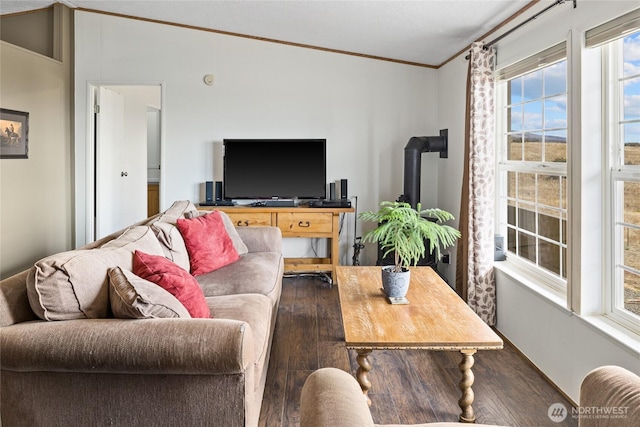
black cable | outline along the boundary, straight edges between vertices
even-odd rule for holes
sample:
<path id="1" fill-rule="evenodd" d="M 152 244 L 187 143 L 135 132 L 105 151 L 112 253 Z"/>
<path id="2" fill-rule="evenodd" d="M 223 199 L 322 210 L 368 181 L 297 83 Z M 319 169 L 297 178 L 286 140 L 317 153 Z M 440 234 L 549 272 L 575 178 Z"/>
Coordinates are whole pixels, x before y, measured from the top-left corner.
<path id="1" fill-rule="evenodd" d="M 354 252 L 352 258 L 352 265 L 355 266 L 361 265 L 360 264 L 359 258 L 361 250 L 366 246 L 361 242 L 362 238 L 361 236 L 356 236 L 357 232 L 358 206 L 358 197 L 354 196 L 355 201 L 354 206 L 354 242 L 353 246 Z"/>

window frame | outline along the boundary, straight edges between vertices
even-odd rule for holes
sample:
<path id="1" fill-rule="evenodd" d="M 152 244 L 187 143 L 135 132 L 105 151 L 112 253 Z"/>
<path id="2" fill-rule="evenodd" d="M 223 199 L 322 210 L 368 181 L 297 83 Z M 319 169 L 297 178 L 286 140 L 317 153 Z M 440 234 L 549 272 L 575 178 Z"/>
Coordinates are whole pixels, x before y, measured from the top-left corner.
<path id="1" fill-rule="evenodd" d="M 508 250 L 508 213 L 510 196 L 508 190 L 509 172 L 561 176 L 565 181 L 565 205 L 559 207 L 561 222 L 563 214 L 567 223 L 565 234 L 569 232 L 569 174 L 570 108 L 570 77 L 569 60 L 566 50 L 566 41 L 533 55 L 504 70 L 497 71 L 496 92 L 496 137 L 498 145 L 496 152 L 497 175 L 496 184 L 496 226 L 497 234 L 503 235 L 505 239 L 506 262 L 512 267 L 564 300 L 568 299 L 568 290 L 567 279 L 561 276 L 563 271 L 567 278 L 569 274 L 569 236 L 560 237 L 558 243 L 561 249 L 560 262 L 562 263 L 562 250 L 564 250 L 564 267 L 558 275 L 539 265 L 539 261 L 533 262 Z M 554 162 L 544 159 L 540 161 L 508 160 L 508 151 L 509 137 L 513 132 L 508 129 L 508 109 L 512 105 L 509 96 L 509 81 L 550 66 L 566 61 L 565 90 L 564 95 L 567 101 L 567 110 L 565 131 L 567 136 L 566 162 Z M 537 230 L 533 235 L 546 239 Z M 544 123 L 542 131 L 552 130 L 552 128 L 544 129 Z M 542 101 L 551 97 L 542 96 Z M 536 215 L 536 225 L 538 220 L 538 215 Z M 559 94 L 552 94 L 553 98 Z"/>
<path id="2" fill-rule="evenodd" d="M 622 123 L 629 123 L 622 115 L 622 97 L 620 92 L 621 82 L 626 79 L 621 73 L 623 43 L 624 37 L 602 43 L 601 48 L 602 68 L 603 118 L 605 123 L 602 141 L 605 163 L 604 180 L 606 217 L 603 229 L 606 248 L 605 265 L 606 276 L 608 280 L 604 280 L 604 305 L 603 309 L 605 317 L 640 335 L 640 315 L 635 315 L 624 308 L 624 261 L 623 239 L 617 228 L 622 222 L 618 219 L 624 216 L 624 209 L 622 205 L 624 198 L 619 187 L 619 183 L 632 182 L 640 183 L 640 166 L 625 165 L 623 159 L 624 142 L 620 131 Z"/>

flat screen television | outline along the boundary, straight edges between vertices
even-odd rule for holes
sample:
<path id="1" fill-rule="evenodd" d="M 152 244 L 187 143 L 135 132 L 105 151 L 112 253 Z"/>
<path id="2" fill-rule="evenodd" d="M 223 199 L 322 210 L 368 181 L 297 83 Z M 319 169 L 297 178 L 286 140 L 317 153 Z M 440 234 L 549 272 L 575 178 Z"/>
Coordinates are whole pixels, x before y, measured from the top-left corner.
<path id="1" fill-rule="evenodd" d="M 321 199 L 326 197 L 326 139 L 224 139 L 223 182 L 224 199 Z"/>

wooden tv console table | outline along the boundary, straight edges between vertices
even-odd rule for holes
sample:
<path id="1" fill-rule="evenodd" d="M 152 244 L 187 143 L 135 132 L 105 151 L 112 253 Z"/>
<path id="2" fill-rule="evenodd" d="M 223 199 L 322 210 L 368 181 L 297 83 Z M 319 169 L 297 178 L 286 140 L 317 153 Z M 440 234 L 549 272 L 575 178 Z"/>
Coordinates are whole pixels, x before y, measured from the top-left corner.
<path id="1" fill-rule="evenodd" d="M 241 206 L 199 206 L 199 210 L 220 210 L 226 212 L 237 227 L 244 226 L 278 226 L 282 232 L 284 238 L 325 238 L 331 240 L 330 255 L 324 258 L 285 258 L 284 268 L 286 272 L 322 272 L 330 274 L 334 280 L 339 257 L 339 218 L 342 213 L 354 212 L 354 208 L 318 208 L 296 207 L 263 207 Z"/>

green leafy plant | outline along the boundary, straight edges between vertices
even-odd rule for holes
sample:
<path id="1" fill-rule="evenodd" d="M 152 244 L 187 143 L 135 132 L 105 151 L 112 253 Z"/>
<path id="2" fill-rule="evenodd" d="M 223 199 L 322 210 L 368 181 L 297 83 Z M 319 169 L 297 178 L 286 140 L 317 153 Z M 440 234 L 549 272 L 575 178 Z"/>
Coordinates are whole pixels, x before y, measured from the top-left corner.
<path id="1" fill-rule="evenodd" d="M 385 257 L 390 253 L 394 253 L 394 272 L 401 272 L 403 267 L 414 266 L 426 254 L 425 239 L 429 240 L 429 253 L 435 252 L 437 259 L 440 259 L 440 247 L 451 247 L 460 236 L 460 232 L 454 228 L 441 223 L 454 219 L 453 215 L 446 211 L 436 208 L 421 210 L 421 205 L 417 204 L 417 209 L 412 208 L 409 203 L 384 201 L 380 203 L 380 208 L 377 212 L 369 211 L 359 214 L 359 219 L 378 223 L 378 227 L 370 231 L 363 238 L 363 242 L 369 241 L 379 243 L 383 251 Z"/>

